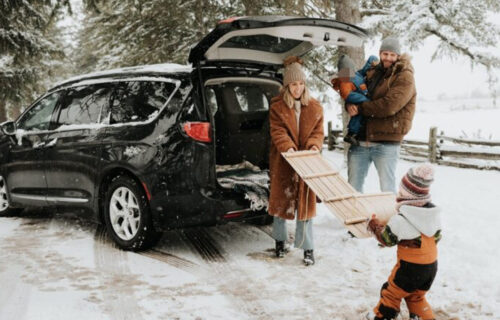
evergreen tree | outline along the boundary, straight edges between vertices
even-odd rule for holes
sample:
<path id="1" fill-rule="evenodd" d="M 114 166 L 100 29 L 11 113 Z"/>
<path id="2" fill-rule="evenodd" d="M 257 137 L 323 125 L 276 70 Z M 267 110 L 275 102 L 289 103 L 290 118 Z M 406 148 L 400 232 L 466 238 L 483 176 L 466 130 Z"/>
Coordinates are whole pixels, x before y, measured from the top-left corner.
<path id="1" fill-rule="evenodd" d="M 0 122 L 16 117 L 21 112 L 21 106 L 25 106 L 44 90 L 47 85 L 60 70 L 64 61 L 63 45 L 58 39 L 58 29 L 56 23 L 65 9 L 71 9 L 68 0 L 51 1 L 47 0 L 40 1 L 26 0 L 0 0 Z"/>

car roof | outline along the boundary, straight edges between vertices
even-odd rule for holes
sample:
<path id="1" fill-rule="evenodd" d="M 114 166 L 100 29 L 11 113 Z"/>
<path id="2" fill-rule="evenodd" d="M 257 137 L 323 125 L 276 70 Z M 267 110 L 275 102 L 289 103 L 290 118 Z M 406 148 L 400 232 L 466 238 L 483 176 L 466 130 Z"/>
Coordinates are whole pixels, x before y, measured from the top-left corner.
<path id="1" fill-rule="evenodd" d="M 64 87 L 72 85 L 87 85 L 95 83 L 101 83 L 108 78 L 110 81 L 127 77 L 161 77 L 174 75 L 189 74 L 192 72 L 192 65 L 184 65 L 167 63 L 165 64 L 159 64 L 135 66 L 99 71 L 70 78 L 55 84 L 49 91 L 52 91 Z"/>

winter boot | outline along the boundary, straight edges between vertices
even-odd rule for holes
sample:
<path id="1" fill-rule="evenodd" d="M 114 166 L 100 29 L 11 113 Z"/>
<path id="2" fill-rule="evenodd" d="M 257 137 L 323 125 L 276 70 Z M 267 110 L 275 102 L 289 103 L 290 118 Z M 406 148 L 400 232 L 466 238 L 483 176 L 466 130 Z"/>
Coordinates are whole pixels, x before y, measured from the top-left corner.
<path id="1" fill-rule="evenodd" d="M 275 250 L 276 257 L 281 258 L 283 258 L 284 257 L 286 252 L 285 249 L 285 242 L 283 241 L 276 241 L 276 245 Z"/>
<path id="2" fill-rule="evenodd" d="M 352 145 L 358 146 L 360 145 L 358 140 L 356 138 L 356 134 L 350 134 L 348 133 L 343 139 L 343 141 L 348 143 Z"/>
<path id="3" fill-rule="evenodd" d="M 313 250 L 304 250 L 304 258 L 303 260 L 305 265 L 308 266 L 312 265 L 316 262 L 315 261 L 313 253 Z"/>

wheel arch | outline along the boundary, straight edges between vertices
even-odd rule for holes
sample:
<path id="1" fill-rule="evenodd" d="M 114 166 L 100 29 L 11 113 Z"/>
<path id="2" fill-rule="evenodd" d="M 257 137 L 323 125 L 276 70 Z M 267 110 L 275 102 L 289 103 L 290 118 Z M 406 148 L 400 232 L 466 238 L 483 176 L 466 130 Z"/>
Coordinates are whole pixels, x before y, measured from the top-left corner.
<path id="1" fill-rule="evenodd" d="M 104 172 L 100 181 L 98 189 L 98 208 L 97 217 L 100 223 L 105 224 L 104 215 L 104 209 L 105 195 L 107 188 L 110 184 L 113 179 L 114 178 L 121 175 L 131 177 L 142 189 L 146 196 L 148 192 L 142 182 L 140 178 L 130 170 L 126 168 L 122 167 L 115 167 L 109 169 Z M 147 200 L 149 205 L 149 199 L 146 197 Z"/>

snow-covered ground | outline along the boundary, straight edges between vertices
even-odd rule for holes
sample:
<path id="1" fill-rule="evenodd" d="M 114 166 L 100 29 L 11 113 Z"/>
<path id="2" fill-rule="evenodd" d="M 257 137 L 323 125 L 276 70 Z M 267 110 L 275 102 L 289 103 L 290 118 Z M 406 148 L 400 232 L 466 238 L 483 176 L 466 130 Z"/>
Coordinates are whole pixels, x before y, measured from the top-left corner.
<path id="1" fill-rule="evenodd" d="M 395 261 L 395 248 L 380 249 L 374 239 L 351 239 L 341 223 L 321 205 L 314 226 L 317 263 L 311 267 L 302 266 L 302 251 L 293 249 L 282 261 L 272 256 L 273 240 L 269 237 L 270 228 L 237 223 L 216 227 L 191 229 L 166 233 L 154 251 L 139 254 L 121 251 L 113 247 L 102 228 L 74 216 L 51 212 L 29 211 L 16 217 L 0 217 L 0 319 L 235 319 L 358 319 L 377 303 L 380 287 L 386 280 Z M 498 272 L 500 233 L 498 172 L 437 167 L 435 181 L 431 188 L 434 202 L 443 208 L 443 239 L 439 245 L 439 272 L 428 297 L 439 319 L 500 319 L 500 277 Z M 341 153 L 324 152 L 328 159 L 346 174 Z M 367 192 L 378 191 L 377 176 L 372 166 L 367 182 Z M 397 176 L 402 176 L 413 163 L 400 161 Z M 293 221 L 289 232 L 293 236 Z"/>
<path id="2" fill-rule="evenodd" d="M 302 251 L 293 249 L 282 261 L 273 258 L 273 241 L 269 235 L 270 228 L 237 223 L 217 227 L 189 229 L 165 233 L 159 244 L 152 250 L 141 254 L 120 251 L 114 247 L 102 228 L 70 214 L 33 210 L 11 217 L 0 217 L 0 320 L 64 319 L 358 319 L 374 307 L 378 300 L 380 287 L 386 280 L 395 261 L 395 248 L 380 249 L 374 239 L 351 239 L 340 222 L 320 203 L 314 229 L 317 263 L 311 267 L 302 266 Z M 438 319 L 485 320 L 500 319 L 500 248 L 499 172 L 462 169 L 439 166 L 431 189 L 434 202 L 443 208 L 443 239 L 439 245 L 439 272 L 428 297 Z M 454 137 L 465 131 L 469 138 L 488 138 L 485 134 L 491 134 L 493 140 L 500 140 L 500 110 L 489 107 L 470 110 L 466 108 L 452 109 L 458 103 L 430 102 L 420 104 L 409 137 L 427 139 L 429 126 L 436 125 Z M 324 155 L 346 175 L 342 153 L 325 151 Z M 366 181 L 365 192 L 378 192 L 378 182 L 373 166 Z M 414 163 L 400 161 L 396 176 L 401 177 Z M 334 109 L 325 111 L 325 120 L 336 120 Z M 289 222 L 290 237 L 294 232 L 294 222 Z M 482 136 L 473 136 L 480 128 Z M 408 319 L 403 305 L 403 318 Z M 476 105 L 488 105 L 484 100 Z"/>

